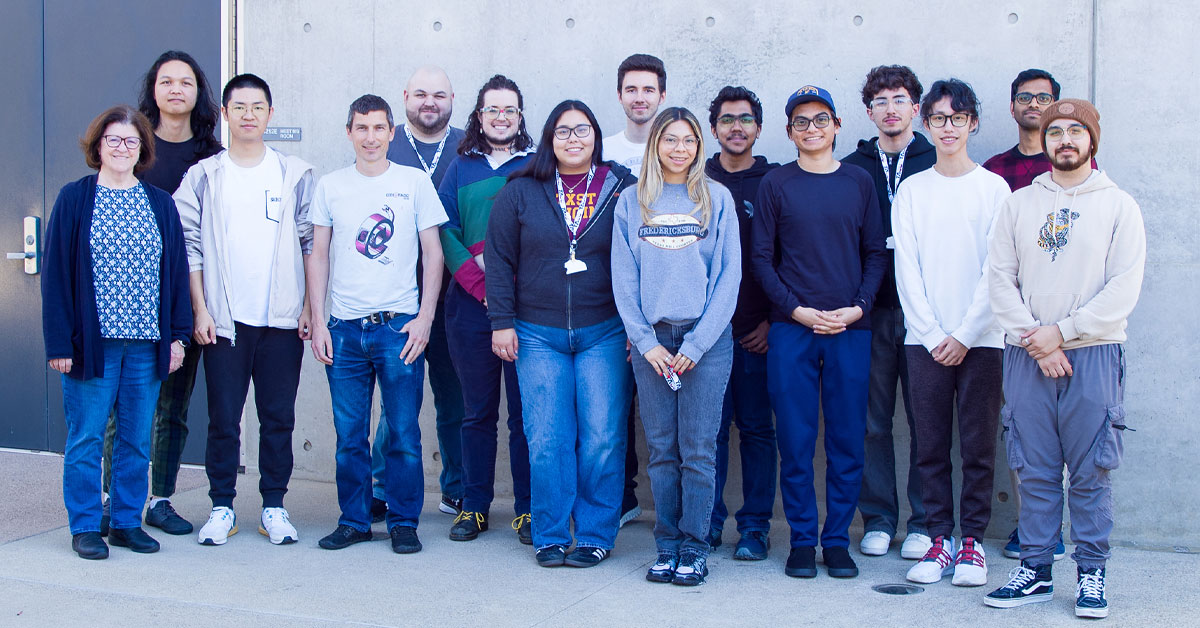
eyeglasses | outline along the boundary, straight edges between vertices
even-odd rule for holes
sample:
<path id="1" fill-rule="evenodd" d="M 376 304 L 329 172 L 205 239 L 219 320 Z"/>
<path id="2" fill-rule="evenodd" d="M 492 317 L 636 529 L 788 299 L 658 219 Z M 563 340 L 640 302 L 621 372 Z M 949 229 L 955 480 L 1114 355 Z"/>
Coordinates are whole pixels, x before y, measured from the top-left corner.
<path id="1" fill-rule="evenodd" d="M 515 118 L 522 112 L 519 108 L 510 106 L 504 107 L 487 106 L 479 109 L 477 112 L 487 119 L 497 119 L 503 115 L 506 118 Z"/>
<path id="2" fill-rule="evenodd" d="M 694 136 L 689 135 L 681 139 L 672 135 L 665 135 L 661 138 L 660 143 L 667 148 L 672 150 L 677 147 L 680 143 L 688 150 L 694 150 L 698 143 L 698 139 Z"/>
<path id="3" fill-rule="evenodd" d="M 872 110 L 883 111 L 888 108 L 889 103 L 893 105 L 898 109 L 906 106 L 910 106 L 912 102 L 908 97 L 898 96 L 890 100 L 886 98 L 878 98 L 869 103 Z"/>
<path id="4" fill-rule="evenodd" d="M 1069 125 L 1066 129 L 1059 127 L 1050 127 L 1046 130 L 1045 135 L 1047 139 L 1060 140 L 1063 136 L 1065 131 L 1066 135 L 1072 140 L 1079 140 L 1089 133 L 1085 126 L 1077 124 Z"/>
<path id="5" fill-rule="evenodd" d="M 1015 95 L 1015 102 L 1022 105 L 1029 105 L 1035 98 L 1039 105 L 1046 106 L 1054 102 L 1054 97 L 1052 94 L 1043 92 L 1041 93 L 1035 94 L 1028 92 L 1022 92 Z"/>
<path id="6" fill-rule="evenodd" d="M 942 114 L 932 114 L 926 117 L 926 121 L 930 127 L 943 128 L 948 120 L 954 127 L 966 127 L 971 118 L 971 114 L 965 113 L 956 113 L 949 116 Z"/>
<path id="7" fill-rule="evenodd" d="M 244 105 L 236 104 L 227 107 L 227 110 L 230 116 L 235 117 L 243 117 L 248 111 L 252 112 L 255 117 L 261 117 L 267 114 L 269 106 L 261 104 L 256 104 L 249 107 Z"/>
<path id="8" fill-rule="evenodd" d="M 737 122 L 743 127 L 756 127 L 758 123 L 754 115 L 750 114 L 743 114 L 736 116 L 728 113 L 717 118 L 717 125 L 727 127 L 733 126 Z"/>
<path id="9" fill-rule="evenodd" d="M 572 134 L 581 139 L 588 137 L 590 135 L 592 128 L 590 124 L 580 124 L 574 127 L 560 126 L 555 128 L 553 131 L 555 137 L 560 140 L 568 140 Z"/>
<path id="10" fill-rule="evenodd" d="M 833 119 L 831 115 L 825 113 L 821 113 L 811 119 L 800 116 L 793 118 L 790 125 L 793 130 L 800 131 L 804 131 L 808 129 L 810 124 L 816 128 L 826 128 L 832 123 Z"/>
<path id="11" fill-rule="evenodd" d="M 137 150 L 143 141 L 138 136 L 125 137 L 110 135 L 101 136 L 109 148 L 117 148 L 123 143 L 128 150 Z"/>

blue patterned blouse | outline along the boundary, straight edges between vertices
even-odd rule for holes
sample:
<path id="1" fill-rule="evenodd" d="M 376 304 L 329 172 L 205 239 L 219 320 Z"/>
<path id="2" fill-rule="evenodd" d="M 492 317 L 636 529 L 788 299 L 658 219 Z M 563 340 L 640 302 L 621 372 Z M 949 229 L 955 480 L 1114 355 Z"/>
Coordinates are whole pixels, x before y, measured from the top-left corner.
<path id="1" fill-rule="evenodd" d="M 130 189 L 114 189 L 97 184 L 90 238 L 96 304 L 102 337 L 108 339 L 158 340 L 160 336 L 158 321 L 160 293 L 160 262 L 162 255 L 161 236 L 145 188 L 139 183 Z"/>

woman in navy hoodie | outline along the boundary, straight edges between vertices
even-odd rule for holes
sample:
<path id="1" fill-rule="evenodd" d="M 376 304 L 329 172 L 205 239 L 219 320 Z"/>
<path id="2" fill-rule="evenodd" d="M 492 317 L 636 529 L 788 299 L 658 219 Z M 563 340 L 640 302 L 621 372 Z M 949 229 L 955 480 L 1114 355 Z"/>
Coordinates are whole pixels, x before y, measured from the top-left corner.
<path id="1" fill-rule="evenodd" d="M 170 195 L 137 179 L 154 160 L 154 136 L 149 121 L 134 108 L 122 105 L 110 108 L 91 122 L 81 144 L 88 166 L 99 171 L 62 187 L 50 216 L 46 236 L 46 254 L 42 285 L 44 338 L 49 367 L 61 373 L 67 429 L 62 489 L 75 551 L 84 559 L 106 559 L 109 549 L 100 535 L 101 505 L 101 453 L 108 416 L 116 406 L 116 432 L 113 452 L 110 543 L 141 553 L 157 552 L 159 544 L 141 529 L 141 511 L 147 495 L 151 423 L 162 379 L 180 367 L 192 325 L 186 256 L 179 217 Z"/>
<path id="2" fill-rule="evenodd" d="M 530 457 L 532 531 L 538 565 L 591 567 L 606 559 L 615 542 L 622 499 L 627 416 L 632 390 L 626 335 L 614 301 L 610 271 L 614 205 L 618 197 L 636 178 L 623 166 L 602 160 L 602 133 L 592 112 L 582 101 L 567 100 L 555 107 L 544 126 L 536 155 L 528 166 L 514 175 L 497 196 L 490 215 L 484 251 L 488 313 L 493 331 L 492 348 L 497 357 L 516 363 Z M 572 519 L 577 545 L 570 554 Z"/>

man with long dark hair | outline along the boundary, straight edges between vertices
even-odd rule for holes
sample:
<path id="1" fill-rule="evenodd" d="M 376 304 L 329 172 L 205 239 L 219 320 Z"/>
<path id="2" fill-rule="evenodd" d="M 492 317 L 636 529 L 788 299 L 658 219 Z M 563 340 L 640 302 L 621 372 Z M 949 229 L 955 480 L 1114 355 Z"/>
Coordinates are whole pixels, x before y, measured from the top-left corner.
<path id="1" fill-rule="evenodd" d="M 154 126 L 155 160 L 142 176 L 142 180 L 169 193 L 175 192 L 188 168 L 200 160 L 219 152 L 222 147 L 215 135 L 219 111 L 205 74 L 195 59 L 185 52 L 173 50 L 161 53 L 144 76 L 138 107 Z M 193 529 L 192 524 L 177 514 L 171 505 L 170 498 L 174 493 L 183 450 L 188 432 L 187 417 L 201 354 L 201 347 L 188 343 L 183 366 L 168 377 L 162 384 L 154 418 L 151 454 L 151 493 L 150 506 L 145 515 L 145 523 L 175 535 L 189 534 Z M 111 415 L 105 437 L 104 484 L 107 493 L 111 476 L 111 455 L 115 424 Z M 108 503 L 106 498 L 101 528 L 106 532 L 108 525 Z"/>

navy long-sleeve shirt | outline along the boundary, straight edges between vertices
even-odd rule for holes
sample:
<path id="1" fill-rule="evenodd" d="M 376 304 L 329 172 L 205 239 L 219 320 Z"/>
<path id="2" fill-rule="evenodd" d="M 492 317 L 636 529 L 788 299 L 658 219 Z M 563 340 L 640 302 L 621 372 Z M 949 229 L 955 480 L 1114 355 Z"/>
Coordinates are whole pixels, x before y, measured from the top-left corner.
<path id="1" fill-rule="evenodd" d="M 849 328 L 870 329 L 869 314 L 888 264 L 884 233 L 874 183 L 868 173 L 859 167 L 843 163 L 833 173 L 819 174 L 807 172 L 792 161 L 768 173 L 760 184 L 753 224 L 751 263 L 755 274 L 772 304 L 772 320 L 791 320 L 791 312 L 801 306 L 828 311 L 858 304 L 865 314 Z"/>

